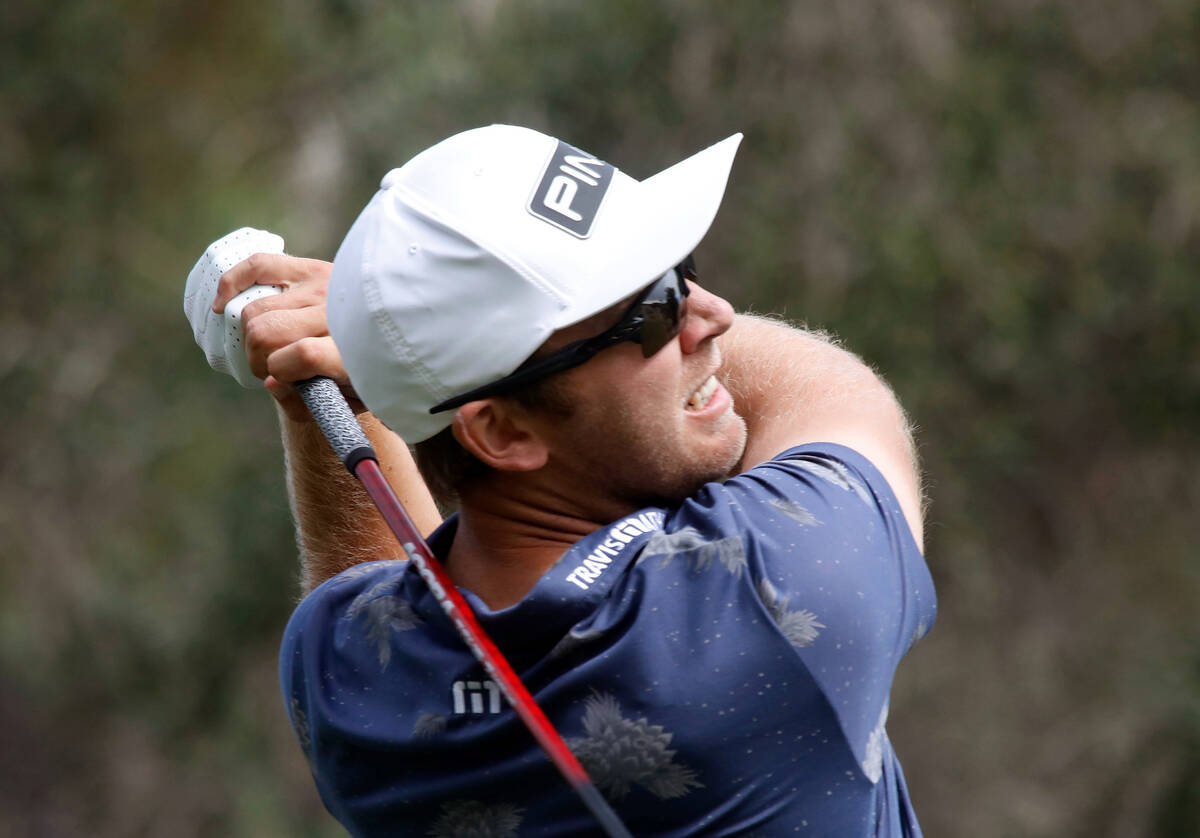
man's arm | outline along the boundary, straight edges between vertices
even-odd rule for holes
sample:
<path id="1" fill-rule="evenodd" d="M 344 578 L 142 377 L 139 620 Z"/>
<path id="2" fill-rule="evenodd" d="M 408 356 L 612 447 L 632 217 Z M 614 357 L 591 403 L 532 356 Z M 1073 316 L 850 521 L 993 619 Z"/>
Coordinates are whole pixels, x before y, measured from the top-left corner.
<path id="1" fill-rule="evenodd" d="M 254 301 L 241 310 L 245 347 L 251 371 L 265 380 L 266 387 L 277 402 L 284 447 L 288 489 L 300 556 L 302 589 L 305 593 L 353 564 L 402 556 L 401 548 L 365 490 L 338 460 L 291 383 L 323 374 L 341 385 L 377 454 L 381 469 L 419 531 L 427 536 L 442 520 L 404 441 L 373 416 L 355 399 L 337 349 L 327 331 L 325 300 L 330 268 L 328 262 L 271 254 L 259 254 L 241 262 L 222 276 L 213 308 L 218 313 L 239 293 L 254 284 L 283 286 L 283 293 Z"/>
<path id="2" fill-rule="evenodd" d="M 306 593 L 350 566 L 363 562 L 402 557 L 403 551 L 362 485 L 345 469 L 314 421 L 295 421 L 282 408 L 278 411 L 284 445 L 288 492 L 300 558 L 302 591 Z M 382 471 L 417 528 L 426 536 L 440 523 L 440 516 L 415 466 L 407 446 L 371 414 L 364 412 L 357 416 L 377 454 Z"/>
<path id="3" fill-rule="evenodd" d="M 813 442 L 832 442 L 850 447 L 869 459 L 881 472 L 896 495 L 917 544 L 922 545 L 923 528 L 921 484 L 914 443 L 908 419 L 888 385 L 854 354 L 837 346 L 828 336 L 791 327 L 780 321 L 740 314 L 730 330 L 720 338 L 723 379 L 747 425 L 747 446 L 739 470 L 748 469 L 795 445 Z"/>

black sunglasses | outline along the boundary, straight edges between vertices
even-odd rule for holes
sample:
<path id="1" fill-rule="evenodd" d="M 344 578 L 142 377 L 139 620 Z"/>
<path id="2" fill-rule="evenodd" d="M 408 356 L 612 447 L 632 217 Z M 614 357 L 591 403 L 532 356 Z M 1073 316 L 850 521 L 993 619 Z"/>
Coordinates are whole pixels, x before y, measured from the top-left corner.
<path id="1" fill-rule="evenodd" d="M 697 279 L 694 258 L 690 256 L 647 288 L 632 304 L 620 321 L 601 334 L 573 342 L 546 356 L 529 360 L 509 375 L 444 401 L 429 409 L 431 414 L 459 407 L 467 402 L 500 394 L 554 373 L 583 364 L 604 349 L 624 341 L 631 341 L 641 345 L 643 357 L 650 358 L 679 334 L 687 310 L 686 301 L 689 291 L 687 280 Z"/>

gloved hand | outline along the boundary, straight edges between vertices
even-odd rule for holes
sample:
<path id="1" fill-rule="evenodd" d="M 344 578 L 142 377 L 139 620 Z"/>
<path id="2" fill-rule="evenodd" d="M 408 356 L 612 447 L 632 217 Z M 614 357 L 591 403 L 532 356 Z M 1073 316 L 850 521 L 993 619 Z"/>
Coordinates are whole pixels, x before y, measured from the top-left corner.
<path id="1" fill-rule="evenodd" d="M 215 314 L 212 309 L 221 276 L 236 265 L 256 253 L 283 254 L 284 241 L 279 235 L 245 226 L 212 243 L 193 267 L 186 282 L 183 306 L 197 343 L 203 350 L 212 369 L 230 374 L 245 388 L 261 388 L 265 383 L 251 371 L 242 340 L 241 310 L 252 300 L 282 292 L 282 287 L 274 285 L 252 285 L 227 303 L 223 314 Z"/>

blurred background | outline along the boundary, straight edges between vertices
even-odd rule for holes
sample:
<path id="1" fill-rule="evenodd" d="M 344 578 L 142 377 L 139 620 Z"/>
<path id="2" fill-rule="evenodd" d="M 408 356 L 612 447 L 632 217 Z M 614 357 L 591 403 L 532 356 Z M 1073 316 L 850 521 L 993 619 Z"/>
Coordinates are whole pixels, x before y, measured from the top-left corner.
<path id="1" fill-rule="evenodd" d="M 917 424 L 931 502 L 926 549 L 942 603 L 938 624 L 901 667 L 889 723 L 927 836 L 1200 836 L 1200 293 L 1200 0 L 805 0 L 550 2 L 546 0 L 101 2 L 8 0 L 0 11 L 0 387 L 0 834 L 7 836 L 335 836 L 287 724 L 274 673 L 277 643 L 299 586 L 270 399 L 210 372 L 180 310 L 185 275 L 208 243 L 240 225 L 276 230 L 295 254 L 328 258 L 386 170 L 457 130 L 501 120 L 548 130 L 641 178 L 737 130 L 746 134 L 723 208 L 698 254 L 704 283 L 744 309 L 769 310 L 837 332 L 890 380 Z"/>

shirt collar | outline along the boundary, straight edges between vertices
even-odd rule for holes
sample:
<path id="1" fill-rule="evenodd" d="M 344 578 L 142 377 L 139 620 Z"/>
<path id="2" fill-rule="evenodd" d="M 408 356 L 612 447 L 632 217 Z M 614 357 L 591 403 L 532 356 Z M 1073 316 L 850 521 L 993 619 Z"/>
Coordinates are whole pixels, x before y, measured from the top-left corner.
<path id="1" fill-rule="evenodd" d="M 599 605 L 626 576 L 625 571 L 652 534 L 661 530 L 666 515 L 662 509 L 646 508 L 598 529 L 576 542 L 547 571 L 521 601 L 509 607 L 494 611 L 470 590 L 460 589 L 485 631 L 516 667 L 534 661 L 550 650 L 571 627 L 594 612 Z M 412 564 L 406 571 L 403 588 L 414 609 L 428 622 L 450 628 L 450 623 Z M 441 561 L 447 556 L 457 528 L 457 515 L 452 515 L 429 538 L 430 549 Z"/>

